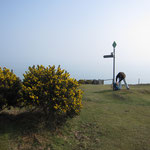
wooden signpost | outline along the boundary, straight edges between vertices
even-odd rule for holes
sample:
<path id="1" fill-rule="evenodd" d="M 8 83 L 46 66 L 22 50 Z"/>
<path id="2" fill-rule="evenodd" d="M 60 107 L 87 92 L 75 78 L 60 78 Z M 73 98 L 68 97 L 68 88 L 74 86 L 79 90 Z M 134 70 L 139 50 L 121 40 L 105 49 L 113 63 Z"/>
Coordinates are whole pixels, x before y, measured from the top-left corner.
<path id="1" fill-rule="evenodd" d="M 115 76 L 115 48 L 117 45 L 115 41 L 114 41 L 112 45 L 113 47 L 113 52 L 109 55 L 105 55 L 102 57 L 107 58 L 113 58 L 113 90 L 114 90 Z"/>

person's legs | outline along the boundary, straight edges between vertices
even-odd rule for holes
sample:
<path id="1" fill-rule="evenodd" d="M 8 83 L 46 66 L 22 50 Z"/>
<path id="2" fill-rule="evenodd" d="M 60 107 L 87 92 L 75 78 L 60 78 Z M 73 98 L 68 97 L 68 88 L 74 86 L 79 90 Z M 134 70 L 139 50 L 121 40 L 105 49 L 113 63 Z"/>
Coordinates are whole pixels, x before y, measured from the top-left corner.
<path id="1" fill-rule="evenodd" d="M 126 89 L 129 89 L 129 87 L 125 79 L 123 79 L 124 83 L 125 83 Z"/>
<path id="2" fill-rule="evenodd" d="M 119 89 L 122 89 L 121 81 L 119 81 Z"/>

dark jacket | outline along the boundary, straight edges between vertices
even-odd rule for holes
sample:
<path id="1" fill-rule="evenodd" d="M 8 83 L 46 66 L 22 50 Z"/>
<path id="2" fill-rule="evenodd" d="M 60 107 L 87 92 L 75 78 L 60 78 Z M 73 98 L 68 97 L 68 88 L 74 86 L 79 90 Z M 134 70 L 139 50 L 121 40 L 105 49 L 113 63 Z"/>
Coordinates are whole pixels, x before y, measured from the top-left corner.
<path id="1" fill-rule="evenodd" d="M 116 77 L 116 83 L 118 78 L 119 78 L 119 82 L 120 82 L 124 79 L 125 79 L 126 76 L 125 73 L 121 72 L 119 72 Z"/>

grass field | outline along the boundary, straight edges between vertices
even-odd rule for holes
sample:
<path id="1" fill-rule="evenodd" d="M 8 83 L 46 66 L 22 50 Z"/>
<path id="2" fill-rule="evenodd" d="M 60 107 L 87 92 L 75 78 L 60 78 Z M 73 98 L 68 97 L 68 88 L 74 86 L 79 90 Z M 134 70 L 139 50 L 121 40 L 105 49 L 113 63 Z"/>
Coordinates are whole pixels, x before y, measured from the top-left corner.
<path id="1" fill-rule="evenodd" d="M 0 150 L 150 150 L 150 85 L 145 85 L 131 86 L 130 90 L 122 89 L 122 90 L 113 92 L 110 85 L 106 85 L 102 86 L 98 85 L 82 85 L 81 88 L 84 92 L 83 99 L 83 108 L 79 116 L 74 117 L 76 118 L 66 120 L 63 124 L 56 124 L 52 122 L 46 123 L 45 122 L 41 113 L 35 112 L 30 113 L 24 110 L 14 110 L 5 111 L 0 113 Z"/>

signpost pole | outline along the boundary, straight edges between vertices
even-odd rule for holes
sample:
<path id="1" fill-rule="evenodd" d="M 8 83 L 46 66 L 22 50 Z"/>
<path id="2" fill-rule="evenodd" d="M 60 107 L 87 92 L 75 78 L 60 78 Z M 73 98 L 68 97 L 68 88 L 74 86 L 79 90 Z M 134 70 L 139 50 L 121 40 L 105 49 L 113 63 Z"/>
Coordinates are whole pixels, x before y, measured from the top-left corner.
<path id="1" fill-rule="evenodd" d="M 114 41 L 112 45 L 113 47 L 113 90 L 115 90 L 114 84 L 115 82 L 115 49 L 116 45 L 117 45 L 115 41 Z"/>
<path id="2" fill-rule="evenodd" d="M 113 48 L 113 90 L 115 90 L 114 86 L 115 80 L 115 48 Z"/>

